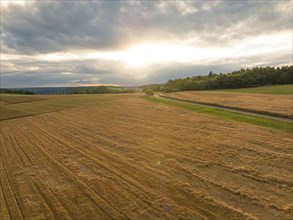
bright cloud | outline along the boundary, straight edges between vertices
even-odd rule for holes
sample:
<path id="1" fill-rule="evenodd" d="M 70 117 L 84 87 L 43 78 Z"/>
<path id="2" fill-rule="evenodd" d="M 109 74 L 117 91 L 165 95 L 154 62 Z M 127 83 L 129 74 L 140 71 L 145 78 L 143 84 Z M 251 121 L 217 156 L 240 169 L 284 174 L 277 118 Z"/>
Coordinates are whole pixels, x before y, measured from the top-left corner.
<path id="1" fill-rule="evenodd" d="M 157 82 L 164 82 L 171 78 L 184 77 L 196 74 L 205 74 L 211 70 L 215 72 L 223 72 L 258 65 L 292 65 L 292 6 L 291 1 L 188 1 L 114 1 L 45 1 L 3 0 L 1 4 L 2 21 L 1 26 L 1 87 L 16 87 L 57 85 L 96 84 L 111 84 L 138 85 Z"/>

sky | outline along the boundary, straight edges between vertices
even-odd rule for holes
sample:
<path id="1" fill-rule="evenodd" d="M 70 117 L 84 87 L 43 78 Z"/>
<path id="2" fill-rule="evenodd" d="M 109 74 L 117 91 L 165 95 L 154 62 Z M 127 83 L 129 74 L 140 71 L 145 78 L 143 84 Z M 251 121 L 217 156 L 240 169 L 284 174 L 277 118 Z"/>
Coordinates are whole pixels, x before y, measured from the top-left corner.
<path id="1" fill-rule="evenodd" d="M 153 83 L 162 83 L 172 79 L 207 74 L 211 71 L 218 73 L 225 73 L 243 68 L 251 68 L 257 66 L 275 66 L 292 65 L 292 18 L 293 2 L 289 0 L 232 0 L 220 1 L 216 0 L 194 1 L 120 1 L 116 0 L 108 1 L 89 0 L 85 1 L 70 0 L 64 1 L 1 0 L 1 69 L 0 84 L 1 88 L 68 86 L 120 85 L 127 86 L 135 86 Z"/>

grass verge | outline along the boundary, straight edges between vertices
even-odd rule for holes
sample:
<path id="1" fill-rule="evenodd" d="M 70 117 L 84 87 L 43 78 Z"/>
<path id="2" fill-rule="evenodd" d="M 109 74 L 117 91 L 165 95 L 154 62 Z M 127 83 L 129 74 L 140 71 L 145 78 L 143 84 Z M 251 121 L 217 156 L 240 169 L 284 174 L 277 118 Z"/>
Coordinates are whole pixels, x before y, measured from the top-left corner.
<path id="1" fill-rule="evenodd" d="M 183 108 L 188 110 L 196 112 L 215 116 L 231 120 L 262 126 L 276 129 L 291 133 L 293 133 L 293 123 L 291 122 L 286 122 L 270 119 L 264 118 L 248 115 L 217 109 L 201 106 L 189 103 L 186 103 L 174 100 L 169 100 L 158 98 L 151 96 L 145 96 L 144 99 L 155 102 L 165 104 L 172 106 Z"/>

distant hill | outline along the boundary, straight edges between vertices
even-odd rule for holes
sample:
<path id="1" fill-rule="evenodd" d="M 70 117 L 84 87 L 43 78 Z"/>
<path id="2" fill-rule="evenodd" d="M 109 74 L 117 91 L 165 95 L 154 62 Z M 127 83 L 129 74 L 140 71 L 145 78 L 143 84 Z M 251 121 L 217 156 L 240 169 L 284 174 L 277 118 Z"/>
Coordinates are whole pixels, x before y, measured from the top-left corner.
<path id="1" fill-rule="evenodd" d="M 36 94 L 62 94 L 65 89 L 69 87 L 32 87 L 30 88 L 17 88 L 20 89 L 24 89 L 32 92 Z"/>
<path id="2" fill-rule="evenodd" d="M 21 89 L 4 89 L 0 88 L 0 93 L 13 94 L 20 94 L 31 95 L 35 94 L 35 93 L 29 90 Z"/>
<path id="3" fill-rule="evenodd" d="M 85 87 L 37 87 L 25 88 L 5 89 L 0 89 L 3 90 L 24 91 L 26 91 L 31 94 L 46 94 L 50 95 L 55 94 L 102 94 L 123 93 L 131 93 L 141 91 L 141 89 L 137 87 L 131 87 L 133 86 L 125 87 L 105 86 L 89 86 Z"/>

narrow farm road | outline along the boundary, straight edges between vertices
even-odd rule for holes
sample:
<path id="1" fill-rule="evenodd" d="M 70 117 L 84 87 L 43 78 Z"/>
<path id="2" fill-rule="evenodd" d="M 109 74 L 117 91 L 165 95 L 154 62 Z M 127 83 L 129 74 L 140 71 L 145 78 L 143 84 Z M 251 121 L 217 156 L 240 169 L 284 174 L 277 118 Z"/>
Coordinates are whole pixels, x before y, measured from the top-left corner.
<path id="1" fill-rule="evenodd" d="M 233 112 L 249 115 L 255 116 L 259 117 L 272 119 L 287 122 L 293 122 L 293 119 L 277 116 L 275 116 L 267 114 L 257 112 L 253 112 L 253 110 L 249 111 L 231 108 L 230 107 L 216 106 L 212 104 L 204 103 L 198 103 L 193 101 L 181 100 L 173 98 L 168 98 L 170 97 L 163 96 L 160 94 L 154 94 L 155 97 L 162 99 L 168 100 L 172 100 L 176 102 L 179 102 L 192 104 L 194 105 L 207 107 L 217 109 Z"/>

